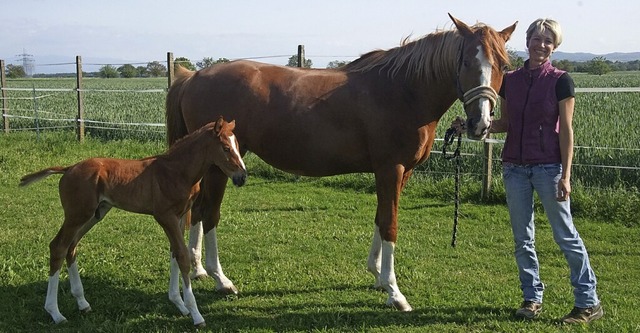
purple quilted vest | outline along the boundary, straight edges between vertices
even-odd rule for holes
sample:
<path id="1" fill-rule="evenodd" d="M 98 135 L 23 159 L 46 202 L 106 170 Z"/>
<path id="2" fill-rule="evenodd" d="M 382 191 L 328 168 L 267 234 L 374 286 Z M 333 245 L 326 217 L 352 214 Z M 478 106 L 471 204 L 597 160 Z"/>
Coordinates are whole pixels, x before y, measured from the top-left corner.
<path id="1" fill-rule="evenodd" d="M 559 112 L 558 99 L 556 93 L 556 84 L 561 75 L 566 72 L 556 69 L 549 60 L 536 69 L 528 70 L 528 59 L 524 67 L 508 73 L 505 77 L 503 84 L 505 97 L 509 114 L 508 132 L 502 154 L 502 161 L 521 165 L 530 164 L 538 164 L 561 163 L 559 139 Z"/>

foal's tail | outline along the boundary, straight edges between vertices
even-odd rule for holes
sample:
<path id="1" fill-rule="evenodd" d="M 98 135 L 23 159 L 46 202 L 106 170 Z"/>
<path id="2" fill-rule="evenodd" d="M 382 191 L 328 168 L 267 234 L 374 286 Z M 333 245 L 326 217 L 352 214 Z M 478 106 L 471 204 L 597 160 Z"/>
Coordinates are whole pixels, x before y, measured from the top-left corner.
<path id="1" fill-rule="evenodd" d="M 51 175 L 56 174 L 63 174 L 71 167 L 52 167 L 37 172 L 26 175 L 21 178 L 19 186 L 25 186 L 29 185 L 34 182 L 41 180 Z"/>
<path id="2" fill-rule="evenodd" d="M 188 86 L 189 79 L 196 73 L 187 69 L 179 65 L 175 65 L 175 78 L 170 87 L 166 99 L 166 115 L 165 113 L 167 140 L 169 147 L 179 139 L 187 135 L 188 131 L 182 114 L 181 101 L 184 89 Z"/>

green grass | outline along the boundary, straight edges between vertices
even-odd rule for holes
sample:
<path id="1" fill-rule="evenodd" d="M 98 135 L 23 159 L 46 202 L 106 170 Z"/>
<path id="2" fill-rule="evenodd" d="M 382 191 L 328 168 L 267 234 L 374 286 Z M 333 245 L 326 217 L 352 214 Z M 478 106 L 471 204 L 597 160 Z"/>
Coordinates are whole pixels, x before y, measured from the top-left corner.
<path id="1" fill-rule="evenodd" d="M 396 251 L 396 270 L 399 286 L 415 310 L 404 314 L 385 307 L 386 294 L 371 289 L 373 278 L 366 270 L 366 258 L 372 234 L 376 200 L 371 175 L 350 175 L 317 179 L 291 176 L 272 170 L 253 155 L 246 158 L 250 174 L 247 186 L 227 189 L 219 232 L 221 259 L 225 272 L 241 291 L 237 297 L 216 295 L 212 279 L 194 282 L 194 290 L 200 310 L 208 324 L 203 331 L 222 332 L 633 332 L 640 330 L 640 287 L 635 278 L 640 275 L 639 227 L 626 227 L 623 220 L 577 216 L 575 223 L 585 241 L 599 282 L 598 288 L 606 313 L 604 318 L 587 326 L 562 326 L 555 322 L 572 307 L 572 294 L 565 260 L 553 241 L 549 225 L 540 211 L 537 216 L 537 243 L 546 290 L 544 312 L 539 320 L 523 323 L 512 316 L 521 299 L 507 211 L 497 190 L 492 204 L 477 201 L 477 184 L 463 182 L 461 213 L 457 248 L 450 248 L 453 208 L 451 179 L 435 181 L 420 173 L 411 180 L 401 200 L 399 240 Z M 137 158 L 163 152 L 162 141 L 101 141 L 90 138 L 82 145 L 73 141 L 73 133 L 45 133 L 37 141 L 32 133 L 14 133 L 0 136 L 0 202 L 3 208 L 0 244 L 0 331 L 193 332 L 191 318 L 182 317 L 167 297 L 168 275 L 168 243 L 161 229 L 151 217 L 114 210 L 85 237 L 79 247 L 80 272 L 93 312 L 80 314 L 70 293 L 66 271 L 62 275 L 59 305 L 69 322 L 56 326 L 43 308 L 48 276 L 48 244 L 60 226 L 62 215 L 57 192 L 57 176 L 22 189 L 16 186 L 21 175 L 52 165 L 67 165 L 92 156 Z M 607 198 L 588 197 L 602 207 L 610 207 L 599 201 Z"/>

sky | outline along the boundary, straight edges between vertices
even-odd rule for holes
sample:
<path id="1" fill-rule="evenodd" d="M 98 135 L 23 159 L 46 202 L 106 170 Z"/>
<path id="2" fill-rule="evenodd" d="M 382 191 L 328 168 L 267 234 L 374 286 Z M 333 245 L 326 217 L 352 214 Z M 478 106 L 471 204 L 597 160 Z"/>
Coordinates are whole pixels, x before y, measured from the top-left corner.
<path id="1" fill-rule="evenodd" d="M 256 57 L 258 61 L 285 65 L 290 56 L 296 54 L 298 45 L 304 45 L 307 58 L 312 60 L 315 67 L 324 68 L 328 62 L 336 60 L 350 61 L 371 50 L 394 48 L 407 36 L 416 39 L 437 30 L 454 28 L 447 12 L 468 24 L 483 22 L 499 31 L 519 20 L 518 26 L 507 46 L 518 51 L 525 51 L 525 30 L 533 20 L 543 17 L 556 19 L 562 26 L 564 41 L 558 50 L 565 52 L 584 52 L 600 55 L 613 52 L 640 52 L 640 36 L 637 32 L 637 19 L 640 12 L 640 1 L 588 0 L 538 0 L 534 1 L 462 0 L 323 0 L 226 0 L 185 0 L 181 1 L 151 0 L 73 0 L 15 0 L 2 2 L 0 17 L 0 57 L 8 64 L 21 64 L 19 55 L 25 53 L 34 56 L 36 73 L 67 71 L 49 64 L 75 61 L 76 55 L 81 55 L 85 64 L 166 62 L 167 52 L 173 52 L 174 57 L 186 57 L 195 62 L 207 57 L 232 59 Z"/>

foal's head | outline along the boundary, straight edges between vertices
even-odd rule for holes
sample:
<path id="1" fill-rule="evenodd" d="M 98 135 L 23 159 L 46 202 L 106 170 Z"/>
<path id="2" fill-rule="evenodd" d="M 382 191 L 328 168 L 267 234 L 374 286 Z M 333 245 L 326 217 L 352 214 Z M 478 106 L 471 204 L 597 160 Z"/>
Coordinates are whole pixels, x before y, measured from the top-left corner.
<path id="1" fill-rule="evenodd" d="M 209 153 L 211 154 L 215 165 L 219 167 L 228 177 L 232 179 L 233 184 L 237 186 L 241 186 L 245 183 L 247 175 L 247 171 L 240 153 L 238 142 L 233 132 L 235 125 L 235 121 L 227 122 L 221 117 L 213 124 L 207 126 L 213 126 L 213 132 L 216 138 L 216 144 Z"/>
<path id="2" fill-rule="evenodd" d="M 505 44 L 515 29 L 517 22 L 501 31 L 497 31 L 488 26 L 480 24 L 470 27 L 463 22 L 450 15 L 450 16 L 463 40 L 458 56 L 457 73 L 457 88 L 459 97 L 464 104 L 464 108 L 467 116 L 467 136 L 472 139 L 484 139 L 488 133 L 491 121 L 492 112 L 498 98 L 497 92 L 502 83 L 504 69 L 509 63 L 509 59 Z"/>

